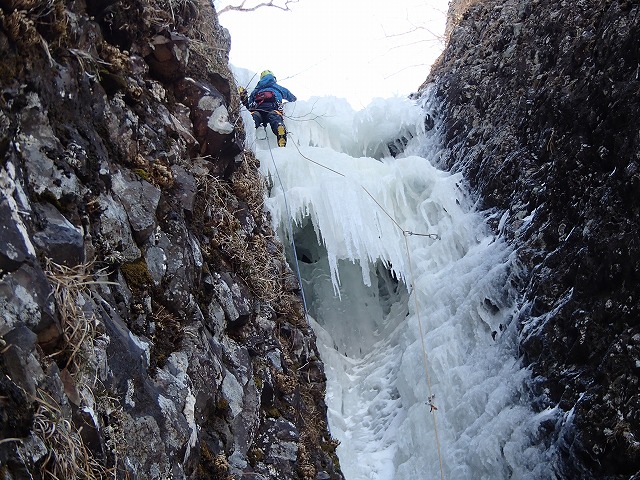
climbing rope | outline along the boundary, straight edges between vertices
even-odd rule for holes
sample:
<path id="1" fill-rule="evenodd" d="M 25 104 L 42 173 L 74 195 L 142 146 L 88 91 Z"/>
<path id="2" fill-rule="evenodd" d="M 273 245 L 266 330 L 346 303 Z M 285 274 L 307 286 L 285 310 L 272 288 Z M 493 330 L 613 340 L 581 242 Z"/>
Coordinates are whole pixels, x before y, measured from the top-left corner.
<path id="1" fill-rule="evenodd" d="M 412 259 L 409 247 L 408 240 L 408 236 L 421 236 L 436 239 L 440 239 L 439 235 L 427 233 L 418 233 L 403 229 L 401 225 L 394 218 L 363 185 L 359 185 L 364 191 L 376 204 L 381 210 L 397 227 L 402 233 L 404 237 L 406 250 L 409 266 L 410 277 L 414 292 L 414 303 L 418 322 L 426 381 L 428 392 L 427 402 L 433 420 L 435 441 L 436 443 L 441 479 L 444 480 L 444 468 L 436 412 L 438 410 L 434 402 L 435 398 L 432 389 L 432 383 L 429 371 L 429 364 L 421 313 L 420 304 L 418 298 Z M 266 126 L 264 126 L 265 133 L 270 154 L 279 183 L 283 193 L 285 207 L 288 219 L 288 226 L 294 254 L 297 275 L 300 283 L 303 301 L 306 315 L 307 310 L 298 261 L 295 243 L 293 236 L 292 217 L 288 204 L 284 187 L 279 173 L 276 164 L 268 137 Z M 345 178 L 346 175 L 311 159 L 303 154 L 296 142 L 292 142 L 301 156 L 310 162 Z"/>
<path id="2" fill-rule="evenodd" d="M 418 233 L 403 229 L 395 219 L 363 185 L 359 185 L 363 190 L 376 204 L 380 209 L 399 229 L 405 236 L 420 236 L 427 237 L 438 240 L 440 238 L 438 234 L 424 233 Z M 299 154 L 308 161 L 340 176 L 346 179 L 346 175 L 311 159 L 303 154 L 297 144 L 293 141 L 293 145 L 297 148 Z"/>
<path id="3" fill-rule="evenodd" d="M 275 160 L 269 140 L 265 124 L 263 126 L 270 154 L 276 174 L 282 190 L 288 222 L 289 235 L 291 240 L 295 265 L 296 267 L 296 274 L 300 285 L 301 295 L 302 297 L 305 317 L 307 319 L 308 311 L 301 274 L 300 270 L 295 242 L 293 233 L 292 218 L 284 188 Z"/>
<path id="4" fill-rule="evenodd" d="M 432 392 L 432 386 L 431 377 L 429 371 L 429 365 L 427 351 L 423 329 L 421 315 L 421 311 L 417 293 L 417 288 L 415 282 L 415 276 L 413 270 L 413 265 L 408 242 L 408 235 L 404 233 L 405 244 L 409 265 L 411 280 L 414 292 L 413 296 L 419 329 L 422 350 L 425 375 L 427 382 L 428 393 L 427 402 L 430 408 L 430 412 L 432 416 L 440 470 L 441 479 L 444 480 L 444 472 L 439 435 L 436 412 L 437 408 L 434 403 L 435 396 Z"/>

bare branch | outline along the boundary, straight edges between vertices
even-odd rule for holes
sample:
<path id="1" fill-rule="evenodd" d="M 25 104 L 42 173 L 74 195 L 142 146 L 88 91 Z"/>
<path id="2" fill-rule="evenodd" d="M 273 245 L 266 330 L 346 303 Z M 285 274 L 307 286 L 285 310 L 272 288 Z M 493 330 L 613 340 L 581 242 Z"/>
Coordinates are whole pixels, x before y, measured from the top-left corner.
<path id="1" fill-rule="evenodd" d="M 247 12 L 251 12 L 263 7 L 271 7 L 279 9 L 285 11 L 290 11 L 290 4 L 298 3 L 298 0 L 285 0 L 284 5 L 279 5 L 273 2 L 276 0 L 265 1 L 256 5 L 252 6 L 245 6 L 248 0 L 244 0 L 238 5 L 230 5 L 226 6 L 216 13 L 219 15 L 229 11 Z"/>
<path id="2" fill-rule="evenodd" d="M 399 45 L 394 46 L 387 49 L 387 50 L 384 54 L 380 55 L 383 56 L 391 52 L 396 49 L 400 49 L 405 47 L 414 45 L 422 43 L 439 42 L 441 43 L 441 40 L 438 38 L 424 38 L 426 39 L 421 39 Z"/>
<path id="3" fill-rule="evenodd" d="M 390 38 L 402 36 L 421 30 L 421 27 L 413 26 L 413 28 L 409 30 L 404 31 L 400 33 L 390 34 L 386 33 L 386 31 L 384 27 L 384 25 L 381 25 L 385 38 Z"/>
<path id="4" fill-rule="evenodd" d="M 314 68 L 315 68 L 325 62 L 329 57 L 326 57 L 311 65 L 306 68 L 284 78 L 280 79 L 281 81 L 285 81 L 289 79 L 294 78 L 297 76 L 302 74 Z"/>
<path id="5" fill-rule="evenodd" d="M 415 22 L 412 17 L 407 8 L 404 20 L 408 26 L 405 30 L 393 33 L 386 30 L 384 25 L 381 26 L 385 38 L 388 39 L 403 37 L 407 37 L 407 41 L 388 48 L 380 57 L 387 55 L 395 50 L 404 48 L 423 43 L 438 43 L 444 47 L 446 40 L 446 35 L 437 33 L 432 30 L 427 26 L 428 22 L 423 21 L 419 22 Z M 414 64 L 401 69 L 384 77 L 385 80 L 409 69 L 426 66 L 426 64 Z M 428 8 L 446 17 L 445 12 L 438 8 L 430 6 Z M 426 1 L 422 3 L 426 7 L 430 3 Z M 422 20 L 422 15 L 417 17 Z"/>
<path id="6" fill-rule="evenodd" d="M 382 77 L 386 80 L 402 72 L 413 68 L 422 67 L 428 67 L 428 65 L 424 63 L 420 63 L 422 64 L 418 64 L 410 65 L 399 70 L 384 77 Z"/>
<path id="7" fill-rule="evenodd" d="M 381 27 L 384 33 L 385 38 L 390 38 L 403 36 L 408 35 L 412 33 L 421 31 L 427 33 L 431 37 L 442 43 L 444 43 L 445 38 L 443 34 L 437 34 L 430 29 L 423 25 L 416 25 L 409 17 L 408 11 L 406 11 L 406 16 L 404 20 L 409 24 L 412 28 L 402 32 L 396 33 L 387 33 L 385 28 L 382 23 Z M 443 13 L 441 10 L 432 7 L 433 10 Z"/>

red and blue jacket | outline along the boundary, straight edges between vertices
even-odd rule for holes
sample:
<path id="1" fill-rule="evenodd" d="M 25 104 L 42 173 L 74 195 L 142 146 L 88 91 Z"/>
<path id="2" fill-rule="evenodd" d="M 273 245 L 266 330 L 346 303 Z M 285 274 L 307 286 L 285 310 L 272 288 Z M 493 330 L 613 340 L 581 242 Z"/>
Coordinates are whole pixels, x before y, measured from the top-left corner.
<path id="1" fill-rule="evenodd" d="M 272 74 L 267 74 L 260 80 L 252 92 L 249 97 L 249 105 L 252 107 L 257 107 L 267 109 L 278 109 L 281 107 L 283 99 L 290 102 L 296 101 L 296 97 L 287 89 L 277 84 L 276 79 Z"/>

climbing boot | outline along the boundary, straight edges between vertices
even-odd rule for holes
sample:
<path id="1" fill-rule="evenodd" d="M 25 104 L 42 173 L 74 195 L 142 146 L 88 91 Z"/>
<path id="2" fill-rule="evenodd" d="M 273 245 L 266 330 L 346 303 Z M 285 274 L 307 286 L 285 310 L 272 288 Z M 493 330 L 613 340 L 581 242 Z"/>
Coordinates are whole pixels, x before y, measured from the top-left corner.
<path id="1" fill-rule="evenodd" d="M 286 131 L 284 125 L 278 125 L 277 130 L 277 142 L 279 147 L 285 147 L 287 142 L 286 135 Z"/>

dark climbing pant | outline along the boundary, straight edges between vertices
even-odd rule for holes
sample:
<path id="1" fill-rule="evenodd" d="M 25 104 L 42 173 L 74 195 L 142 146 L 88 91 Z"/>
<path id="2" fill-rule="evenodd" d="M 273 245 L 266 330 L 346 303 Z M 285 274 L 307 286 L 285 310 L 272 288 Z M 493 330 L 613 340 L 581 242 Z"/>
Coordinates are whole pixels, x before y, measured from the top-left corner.
<path id="1" fill-rule="evenodd" d="M 257 129 L 259 126 L 269 124 L 273 132 L 278 138 L 279 146 L 284 146 L 282 139 L 286 144 L 286 130 L 284 126 L 283 117 L 282 113 L 277 110 L 262 109 L 251 112 Z"/>

